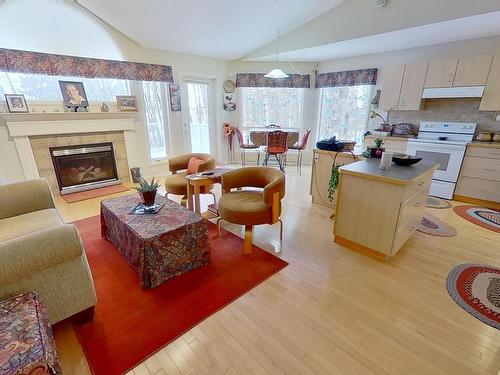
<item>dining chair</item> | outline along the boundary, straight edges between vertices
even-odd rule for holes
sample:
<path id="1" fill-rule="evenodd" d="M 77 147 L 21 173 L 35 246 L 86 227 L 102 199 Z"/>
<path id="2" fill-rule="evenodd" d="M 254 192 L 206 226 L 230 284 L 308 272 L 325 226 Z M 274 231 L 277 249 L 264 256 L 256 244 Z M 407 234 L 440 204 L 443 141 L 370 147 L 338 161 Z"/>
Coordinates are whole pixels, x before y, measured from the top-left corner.
<path id="1" fill-rule="evenodd" d="M 252 150 L 257 152 L 257 163 L 255 164 L 259 165 L 260 159 L 260 145 L 255 145 L 250 140 L 248 144 L 244 142 L 243 134 L 240 128 L 236 128 L 236 132 L 238 139 L 240 149 L 241 165 L 245 167 L 246 161 L 246 157 L 245 152 L 248 151 L 252 151 Z"/>
<path id="2" fill-rule="evenodd" d="M 306 148 L 309 136 L 311 132 L 311 128 L 308 128 L 306 132 L 303 136 L 299 144 L 299 142 L 298 142 L 292 146 L 289 147 L 289 150 L 293 150 L 297 151 L 297 156 L 296 165 L 298 171 L 299 169 L 299 173 L 301 176 L 302 155 L 302 151 Z"/>
<path id="3" fill-rule="evenodd" d="M 267 139 L 265 151 L 266 155 L 262 165 L 268 166 L 269 156 L 274 156 L 278 162 L 280 170 L 283 172 L 285 171 L 286 161 L 286 156 L 288 149 L 288 135 L 289 133 L 278 130 L 267 132 Z"/>

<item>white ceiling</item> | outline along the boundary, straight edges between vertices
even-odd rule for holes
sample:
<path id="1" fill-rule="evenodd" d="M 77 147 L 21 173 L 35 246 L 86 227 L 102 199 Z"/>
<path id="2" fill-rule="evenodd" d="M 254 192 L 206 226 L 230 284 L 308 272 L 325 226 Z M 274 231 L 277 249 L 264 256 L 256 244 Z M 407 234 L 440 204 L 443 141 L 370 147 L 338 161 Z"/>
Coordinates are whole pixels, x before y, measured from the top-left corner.
<path id="1" fill-rule="evenodd" d="M 107 23 L 144 47 L 174 51 L 229 60 L 240 58 L 275 39 L 278 25 L 281 35 L 326 12 L 345 0 L 142 0 L 77 0 L 77 2 Z"/>
<path id="2" fill-rule="evenodd" d="M 474 39 L 489 36 L 500 35 L 500 11 L 430 24 L 359 38 L 297 50 L 289 51 L 279 54 L 279 60 L 286 61 L 320 61 L 385 52 L 400 50 L 410 48 L 434 45 L 451 42 Z M 276 60 L 276 54 L 249 59 L 249 61 L 272 61 Z"/>

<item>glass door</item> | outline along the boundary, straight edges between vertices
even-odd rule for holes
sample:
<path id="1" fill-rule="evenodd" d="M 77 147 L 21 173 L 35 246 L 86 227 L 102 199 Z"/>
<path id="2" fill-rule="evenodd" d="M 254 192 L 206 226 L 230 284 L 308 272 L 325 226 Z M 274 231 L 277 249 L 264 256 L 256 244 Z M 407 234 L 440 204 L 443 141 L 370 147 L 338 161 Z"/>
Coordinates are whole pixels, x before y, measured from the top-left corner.
<path id="1" fill-rule="evenodd" d="M 188 148 L 190 152 L 205 153 L 210 153 L 211 151 L 210 124 L 211 120 L 209 104 L 210 83 L 202 81 L 186 81 L 187 105 L 187 120 L 185 124 L 185 130 Z"/>

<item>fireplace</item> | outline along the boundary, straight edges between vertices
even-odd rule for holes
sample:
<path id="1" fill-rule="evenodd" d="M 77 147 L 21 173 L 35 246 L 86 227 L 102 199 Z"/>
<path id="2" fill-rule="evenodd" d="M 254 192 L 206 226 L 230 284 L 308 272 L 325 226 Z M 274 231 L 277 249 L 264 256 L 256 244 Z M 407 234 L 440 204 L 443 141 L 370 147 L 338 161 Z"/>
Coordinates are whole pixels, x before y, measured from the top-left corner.
<path id="1" fill-rule="evenodd" d="M 49 149 L 61 195 L 122 183 L 118 176 L 112 143 L 99 143 L 82 145 L 57 147 L 50 147 Z"/>

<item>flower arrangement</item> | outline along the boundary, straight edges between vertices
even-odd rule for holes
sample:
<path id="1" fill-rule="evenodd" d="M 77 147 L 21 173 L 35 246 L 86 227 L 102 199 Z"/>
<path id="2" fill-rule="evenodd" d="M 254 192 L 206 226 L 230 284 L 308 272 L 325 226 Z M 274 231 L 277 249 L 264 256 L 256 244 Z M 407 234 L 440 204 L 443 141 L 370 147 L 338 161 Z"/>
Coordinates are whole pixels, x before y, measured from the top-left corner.
<path id="1" fill-rule="evenodd" d="M 230 137 L 234 135 L 236 131 L 236 128 L 229 123 L 225 123 L 223 124 L 224 130 L 224 134 L 226 137 Z"/>

